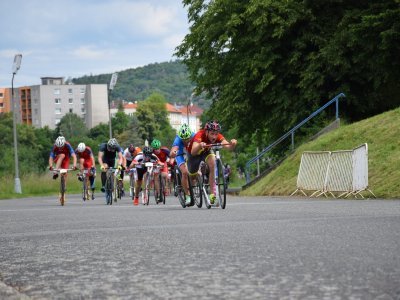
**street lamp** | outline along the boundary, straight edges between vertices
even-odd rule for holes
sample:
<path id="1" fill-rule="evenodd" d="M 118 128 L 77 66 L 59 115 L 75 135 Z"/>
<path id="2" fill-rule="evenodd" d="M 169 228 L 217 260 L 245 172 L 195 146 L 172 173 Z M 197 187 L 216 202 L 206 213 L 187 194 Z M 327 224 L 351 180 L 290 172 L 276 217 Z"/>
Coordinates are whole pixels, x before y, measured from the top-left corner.
<path id="1" fill-rule="evenodd" d="M 192 92 L 192 93 L 188 100 L 187 107 L 187 124 L 190 128 L 189 117 L 189 106 L 192 106 L 193 105 L 192 100 L 195 95 L 195 92 Z"/>
<path id="2" fill-rule="evenodd" d="M 22 54 L 16 54 L 14 58 L 14 60 L 12 70 L 13 75 L 12 78 L 12 91 L 13 113 L 13 130 L 14 146 L 15 168 L 15 183 L 14 187 L 15 189 L 15 193 L 17 193 L 21 194 L 22 192 L 19 175 L 18 157 L 17 136 L 16 124 L 17 120 L 16 121 L 17 111 L 18 110 L 14 96 L 14 90 L 13 85 L 14 77 L 17 73 L 17 72 L 20 68 L 22 58 Z"/>
<path id="3" fill-rule="evenodd" d="M 114 88 L 116 84 L 118 76 L 118 74 L 117 73 L 113 73 L 110 81 L 109 88 L 108 100 L 109 110 L 109 132 L 110 140 L 112 137 L 112 129 L 111 112 L 111 100 L 110 95 L 111 97 L 111 92 Z"/>

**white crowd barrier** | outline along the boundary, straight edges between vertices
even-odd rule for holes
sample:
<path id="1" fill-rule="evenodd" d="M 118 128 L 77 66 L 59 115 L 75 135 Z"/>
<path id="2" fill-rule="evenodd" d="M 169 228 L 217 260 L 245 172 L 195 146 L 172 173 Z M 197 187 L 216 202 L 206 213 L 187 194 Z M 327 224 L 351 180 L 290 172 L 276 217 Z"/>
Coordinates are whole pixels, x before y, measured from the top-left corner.
<path id="1" fill-rule="evenodd" d="M 302 154 L 300 166 L 297 181 L 297 189 L 291 195 L 300 192 L 306 196 L 311 192 L 310 197 L 323 195 L 326 196 L 330 195 L 334 197 L 347 197 L 351 196 L 364 198 L 361 191 L 368 191 L 375 197 L 372 191 L 368 187 L 368 145 L 364 144 L 352 150 L 334 151 L 307 151 Z"/>

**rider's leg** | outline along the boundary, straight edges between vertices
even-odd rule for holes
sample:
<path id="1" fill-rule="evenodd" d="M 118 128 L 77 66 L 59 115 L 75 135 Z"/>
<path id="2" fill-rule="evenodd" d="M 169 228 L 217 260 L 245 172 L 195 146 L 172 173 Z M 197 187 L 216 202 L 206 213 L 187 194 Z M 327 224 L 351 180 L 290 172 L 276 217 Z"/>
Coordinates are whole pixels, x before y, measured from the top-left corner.
<path id="1" fill-rule="evenodd" d="M 180 170 L 182 175 L 182 186 L 184 191 L 186 195 L 189 195 L 189 181 L 188 183 L 189 173 L 187 167 L 185 163 L 182 163 L 179 167 Z"/>
<path id="2" fill-rule="evenodd" d="M 102 170 L 101 174 L 101 178 L 102 186 L 101 191 L 104 192 L 105 190 L 106 177 L 106 170 L 108 167 L 108 166 L 105 162 L 104 165 L 105 169 L 103 170 Z"/>
<path id="3" fill-rule="evenodd" d="M 206 158 L 206 162 L 208 166 L 209 170 L 209 182 L 211 194 L 213 194 L 214 196 L 218 193 L 216 193 L 215 174 L 215 162 L 216 162 L 214 154 L 209 154 Z"/>

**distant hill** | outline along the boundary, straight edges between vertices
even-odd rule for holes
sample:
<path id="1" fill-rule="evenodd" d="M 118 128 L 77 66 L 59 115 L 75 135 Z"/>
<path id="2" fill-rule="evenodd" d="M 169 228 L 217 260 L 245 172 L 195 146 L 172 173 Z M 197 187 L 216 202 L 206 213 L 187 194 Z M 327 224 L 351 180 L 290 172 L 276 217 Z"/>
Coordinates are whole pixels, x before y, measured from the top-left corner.
<path id="1" fill-rule="evenodd" d="M 119 71 L 117 83 L 111 95 L 111 99 L 116 100 L 139 101 L 146 99 L 152 92 L 157 92 L 163 95 L 169 103 L 179 103 L 186 104 L 188 101 L 195 85 L 189 80 L 189 74 L 185 65 L 179 61 L 171 61 L 169 62 L 157 63 L 151 64 L 141 67 Z M 102 74 L 100 75 L 91 75 L 71 79 L 74 84 L 109 84 L 112 74 Z M 192 100 L 203 109 L 207 109 L 210 102 L 199 97 Z"/>

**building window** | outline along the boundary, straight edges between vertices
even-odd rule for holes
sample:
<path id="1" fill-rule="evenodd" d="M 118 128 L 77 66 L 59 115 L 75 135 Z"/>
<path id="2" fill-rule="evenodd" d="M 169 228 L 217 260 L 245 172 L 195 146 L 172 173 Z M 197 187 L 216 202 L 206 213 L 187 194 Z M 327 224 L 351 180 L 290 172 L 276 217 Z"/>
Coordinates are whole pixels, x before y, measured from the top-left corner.
<path id="1" fill-rule="evenodd" d="M 85 99 L 83 98 L 79 99 L 81 100 L 81 104 L 85 104 Z"/>
<path id="2" fill-rule="evenodd" d="M 38 109 L 36 107 L 34 110 L 34 114 L 37 115 L 38 113 Z"/>
<path id="3" fill-rule="evenodd" d="M 34 99 L 34 104 L 38 104 L 38 99 Z"/>
<path id="4" fill-rule="evenodd" d="M 61 114 L 61 108 L 56 108 L 55 111 L 56 114 Z"/>
<path id="5" fill-rule="evenodd" d="M 85 114 L 85 108 L 83 106 L 81 109 L 82 114 Z"/>
<path id="6" fill-rule="evenodd" d="M 61 98 L 55 98 L 55 104 L 61 104 Z"/>
<path id="7" fill-rule="evenodd" d="M 4 107 L 4 103 L 0 103 L 0 108 L 3 108 Z"/>
<path id="8" fill-rule="evenodd" d="M 54 89 L 54 95 L 60 95 L 61 92 L 59 88 L 55 88 L 57 89 Z"/>
<path id="9" fill-rule="evenodd" d="M 72 94 L 73 93 L 73 89 L 71 88 L 68 89 L 68 94 Z"/>
<path id="10" fill-rule="evenodd" d="M 71 107 L 69 110 L 70 113 L 73 113 L 73 109 Z"/>
<path id="11" fill-rule="evenodd" d="M 84 87 L 80 89 L 80 93 L 83 94 L 85 94 L 85 88 Z"/>
<path id="12" fill-rule="evenodd" d="M 4 93 L 0 92 L 0 98 L 4 98 Z"/>
<path id="13" fill-rule="evenodd" d="M 69 104 L 73 104 L 73 98 L 69 98 L 68 100 Z"/>
<path id="14" fill-rule="evenodd" d="M 56 125 L 60 123 L 60 119 L 55 119 L 55 125 Z"/>

